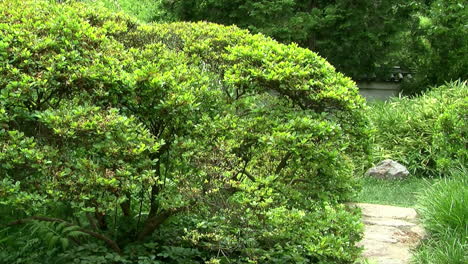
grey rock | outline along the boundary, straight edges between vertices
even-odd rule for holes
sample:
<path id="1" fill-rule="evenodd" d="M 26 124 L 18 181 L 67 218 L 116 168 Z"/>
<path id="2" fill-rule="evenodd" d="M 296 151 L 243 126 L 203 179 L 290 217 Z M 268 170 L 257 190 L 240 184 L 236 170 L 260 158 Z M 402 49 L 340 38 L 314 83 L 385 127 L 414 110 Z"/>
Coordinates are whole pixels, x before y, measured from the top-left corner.
<path id="1" fill-rule="evenodd" d="M 371 176 L 376 178 L 385 179 L 401 179 L 406 177 L 410 174 L 406 167 L 399 163 L 390 159 L 386 159 L 377 164 L 376 166 L 371 168 L 366 172 L 366 176 Z"/>

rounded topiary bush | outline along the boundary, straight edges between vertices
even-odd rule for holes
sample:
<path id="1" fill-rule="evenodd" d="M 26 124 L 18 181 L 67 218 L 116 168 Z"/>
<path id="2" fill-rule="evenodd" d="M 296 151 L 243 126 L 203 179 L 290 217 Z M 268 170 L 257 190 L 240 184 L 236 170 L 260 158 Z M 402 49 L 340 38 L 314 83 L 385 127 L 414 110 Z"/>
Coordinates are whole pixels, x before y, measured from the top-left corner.
<path id="1" fill-rule="evenodd" d="M 97 255 L 107 252 L 110 261 L 125 263 L 144 259 L 172 263 L 352 263 L 360 253 L 355 244 L 360 238 L 361 228 L 358 214 L 340 203 L 354 194 L 356 183 L 353 175 L 367 159 L 369 143 L 365 105 L 353 82 L 311 51 L 281 44 L 261 35 L 253 35 L 237 28 L 205 23 L 140 24 L 131 18 L 81 4 L 58 4 L 47 1 L 15 1 L 0 2 L 0 149 L 0 184 L 2 224 L 8 224 L 10 237 L 0 257 L 11 262 L 24 257 L 18 247 L 27 248 L 39 254 L 26 256 L 34 260 L 49 258 L 48 262 L 87 261 L 98 263 Z M 38 240 L 53 245 L 60 243 L 62 247 L 46 254 L 47 247 Z M 22 224 L 30 225 L 36 232 L 26 234 L 18 227 Z M 74 238 L 82 235 L 81 243 Z"/>

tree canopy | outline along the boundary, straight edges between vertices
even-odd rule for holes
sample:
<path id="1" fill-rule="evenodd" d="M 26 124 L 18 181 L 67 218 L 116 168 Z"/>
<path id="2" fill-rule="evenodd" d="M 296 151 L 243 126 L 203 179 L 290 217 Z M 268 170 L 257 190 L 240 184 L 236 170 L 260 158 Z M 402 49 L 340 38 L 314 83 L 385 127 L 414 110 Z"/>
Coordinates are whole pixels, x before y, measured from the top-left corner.
<path id="1" fill-rule="evenodd" d="M 374 72 L 376 67 L 381 66 L 390 60 L 389 55 L 399 48 L 397 35 L 408 28 L 410 15 L 417 5 L 415 1 L 380 1 L 364 0 L 352 1 L 338 0 L 334 1 L 312 0 L 276 0 L 272 1 L 234 0 L 205 0 L 183 1 L 163 0 L 163 7 L 178 19 L 188 21 L 195 21 L 204 20 L 229 25 L 234 24 L 242 28 L 248 29 L 255 33 L 260 32 L 284 43 L 296 42 L 303 47 L 311 49 L 327 59 L 340 71 L 354 77 Z"/>
<path id="2" fill-rule="evenodd" d="M 417 81 L 406 88 L 408 92 L 416 92 L 427 89 L 429 86 L 441 85 L 447 82 L 459 79 L 463 81 L 468 79 L 468 33 L 468 9 L 465 1 L 459 0 L 448 1 L 440 0 L 433 0 L 419 5 L 418 12 L 414 14 L 414 23 L 411 29 L 405 36 L 404 44 L 405 48 L 403 57 L 406 64 L 416 72 Z"/>

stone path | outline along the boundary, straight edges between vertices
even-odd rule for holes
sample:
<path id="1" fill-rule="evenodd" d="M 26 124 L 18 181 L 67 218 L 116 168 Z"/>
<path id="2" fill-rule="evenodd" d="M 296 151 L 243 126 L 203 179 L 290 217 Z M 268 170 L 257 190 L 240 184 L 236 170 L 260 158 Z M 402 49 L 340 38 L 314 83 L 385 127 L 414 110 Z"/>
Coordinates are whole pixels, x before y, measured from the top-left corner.
<path id="1" fill-rule="evenodd" d="M 358 203 L 354 205 L 362 208 L 363 220 L 365 227 L 364 239 L 360 242 L 360 246 L 364 247 L 363 257 L 367 258 L 371 263 L 380 264 L 408 264 L 411 258 L 411 249 L 415 247 L 424 236 L 424 229 L 419 225 L 417 213 L 414 209 L 383 205 Z"/>

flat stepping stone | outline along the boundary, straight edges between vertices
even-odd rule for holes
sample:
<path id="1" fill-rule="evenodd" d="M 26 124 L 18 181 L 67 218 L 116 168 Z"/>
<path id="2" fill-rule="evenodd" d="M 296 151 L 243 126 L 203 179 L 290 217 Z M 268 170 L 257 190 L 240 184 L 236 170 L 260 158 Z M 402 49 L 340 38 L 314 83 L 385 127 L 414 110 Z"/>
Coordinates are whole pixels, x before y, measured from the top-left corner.
<path id="1" fill-rule="evenodd" d="M 385 205 L 361 203 L 356 204 L 356 206 L 360 207 L 364 216 L 369 217 L 380 218 L 401 219 L 412 220 L 416 220 L 418 216 L 416 211 L 412 208 L 408 208 Z"/>
<path id="2" fill-rule="evenodd" d="M 365 218 L 367 219 L 363 220 L 364 224 L 369 225 L 385 226 L 398 227 L 412 227 L 417 225 L 417 224 L 407 221 L 396 219 L 388 220 L 390 219 L 374 218 Z"/>
<path id="3" fill-rule="evenodd" d="M 419 225 L 417 212 L 412 208 L 407 208 L 384 205 L 356 203 L 352 205 L 361 208 L 363 216 L 362 220 L 365 226 L 364 239 L 358 244 L 364 248 L 363 257 L 369 259 L 372 263 L 381 264 L 406 264 L 410 263 L 411 255 L 411 250 L 417 246 L 425 234 L 423 228 Z"/>

